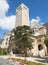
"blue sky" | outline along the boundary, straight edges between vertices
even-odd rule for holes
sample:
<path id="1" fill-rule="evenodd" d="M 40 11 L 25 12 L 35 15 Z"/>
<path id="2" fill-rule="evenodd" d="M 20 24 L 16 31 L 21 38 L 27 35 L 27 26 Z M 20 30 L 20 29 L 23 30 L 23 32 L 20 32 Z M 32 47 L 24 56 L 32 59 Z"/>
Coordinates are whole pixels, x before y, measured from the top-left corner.
<path id="1" fill-rule="evenodd" d="M 30 15 L 30 21 L 32 18 L 36 18 L 34 17 L 39 16 L 42 20 L 42 22 L 46 22 L 48 19 L 48 0 L 8 0 L 9 5 L 10 7 L 8 13 L 10 16 L 10 13 L 14 15 L 15 13 L 16 15 L 16 9 L 22 2 L 27 6 L 29 7 Z"/>
<path id="2" fill-rule="evenodd" d="M 22 3 L 24 3 L 29 9 L 29 15 L 31 23 L 32 22 L 34 18 L 34 20 L 38 20 L 38 18 L 40 22 L 43 23 L 47 23 L 48 21 L 48 0 L 0 0 L 0 38 L 3 38 L 3 34 L 6 32 L 8 32 L 12 30 L 15 26 L 15 22 L 16 18 L 15 20 L 16 16 L 16 8 Z"/>

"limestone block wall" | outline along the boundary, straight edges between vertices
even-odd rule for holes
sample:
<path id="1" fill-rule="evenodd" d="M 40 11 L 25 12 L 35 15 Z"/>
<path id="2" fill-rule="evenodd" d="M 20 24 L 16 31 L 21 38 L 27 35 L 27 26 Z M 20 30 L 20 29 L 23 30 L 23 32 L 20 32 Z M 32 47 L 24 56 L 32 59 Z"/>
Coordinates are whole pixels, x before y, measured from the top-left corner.
<path id="1" fill-rule="evenodd" d="M 23 8 L 22 11 L 22 25 L 25 25 L 30 26 L 29 21 L 29 13 L 28 9 Z"/>
<path id="2" fill-rule="evenodd" d="M 46 28 L 44 27 L 42 28 L 41 28 L 38 30 L 41 36 L 42 35 L 46 35 Z"/>
<path id="3" fill-rule="evenodd" d="M 29 19 L 29 11 L 28 7 L 27 7 L 23 4 L 21 4 L 16 10 L 16 17 L 15 28 L 19 26 L 23 26 L 24 25 L 30 26 Z"/>
<path id="4" fill-rule="evenodd" d="M 44 44 L 44 36 L 41 36 L 41 37 L 32 37 L 32 39 L 34 39 L 34 42 L 32 44 L 33 45 L 33 49 L 31 50 L 33 56 L 41 56 L 42 57 L 45 56 L 45 54 L 47 54 L 47 48 L 46 45 Z M 42 46 L 39 48 L 39 45 Z M 40 50 L 39 49 L 40 49 Z"/>
<path id="5" fill-rule="evenodd" d="M 10 37 L 10 33 L 6 33 L 4 36 L 4 40 L 2 42 L 1 48 L 8 48 Z"/>

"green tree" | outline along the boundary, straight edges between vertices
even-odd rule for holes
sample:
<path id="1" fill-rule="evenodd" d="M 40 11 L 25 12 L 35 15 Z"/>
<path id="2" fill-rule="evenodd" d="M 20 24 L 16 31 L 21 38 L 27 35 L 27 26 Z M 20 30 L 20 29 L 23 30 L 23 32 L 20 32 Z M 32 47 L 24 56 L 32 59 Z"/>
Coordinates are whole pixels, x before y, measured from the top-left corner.
<path id="1" fill-rule="evenodd" d="M 47 47 L 47 54 L 48 52 L 48 37 L 45 37 L 44 42 Z"/>
<path id="2" fill-rule="evenodd" d="M 32 32 L 29 26 L 24 26 L 26 25 L 22 26 L 18 26 L 14 32 L 16 41 L 15 45 L 16 43 L 16 48 L 19 50 L 17 51 L 21 51 L 18 53 L 22 53 L 26 54 L 27 50 L 27 48 L 31 49 L 32 47 L 32 43 L 33 41 L 30 36 Z"/>
<path id="3" fill-rule="evenodd" d="M 8 50 L 9 54 L 12 49 L 12 52 L 15 48 L 16 49 L 15 41 L 14 36 L 11 35 L 10 38 L 9 42 L 9 46 L 7 50 Z"/>

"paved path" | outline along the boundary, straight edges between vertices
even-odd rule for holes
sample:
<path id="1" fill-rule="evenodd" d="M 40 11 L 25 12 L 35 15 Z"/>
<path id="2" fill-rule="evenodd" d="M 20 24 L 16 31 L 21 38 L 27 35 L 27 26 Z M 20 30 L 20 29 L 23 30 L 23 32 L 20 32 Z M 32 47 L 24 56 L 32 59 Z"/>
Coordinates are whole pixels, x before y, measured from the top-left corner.
<path id="1" fill-rule="evenodd" d="M 0 58 L 0 65 L 21 65 L 17 62 L 14 62 L 6 60 L 2 58 Z"/>
<path id="2" fill-rule="evenodd" d="M 48 65 L 48 58 L 46 59 L 41 58 L 29 57 L 18 57 L 12 56 L 12 58 L 15 58 L 26 59 L 26 60 L 35 62 L 40 63 L 40 62 L 46 65 Z M 6 60 L 4 60 L 10 56 L 3 56 L 1 57 L 0 55 L 0 65 L 20 65 L 20 64 L 16 62 L 17 63 L 10 61 Z"/>
<path id="3" fill-rule="evenodd" d="M 48 65 L 48 57 L 47 59 L 41 58 L 29 57 L 24 58 L 26 57 L 17 57 L 15 58 L 25 59 L 29 61 L 31 61 L 44 64 L 47 65 Z"/>
<path id="4" fill-rule="evenodd" d="M 39 58 L 29 57 L 31 58 L 26 58 L 27 60 L 36 62 L 46 64 L 44 65 L 48 65 L 48 59 Z"/>

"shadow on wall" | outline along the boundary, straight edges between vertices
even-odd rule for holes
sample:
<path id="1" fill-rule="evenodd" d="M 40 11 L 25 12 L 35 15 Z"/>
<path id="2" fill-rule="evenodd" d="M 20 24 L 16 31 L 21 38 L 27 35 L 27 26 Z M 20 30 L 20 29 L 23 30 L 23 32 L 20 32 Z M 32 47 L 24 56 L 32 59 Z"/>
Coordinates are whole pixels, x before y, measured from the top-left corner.
<path id="1" fill-rule="evenodd" d="M 48 63 L 48 58 L 46 59 L 41 59 L 37 60 L 36 58 L 36 61 L 46 63 Z"/>

